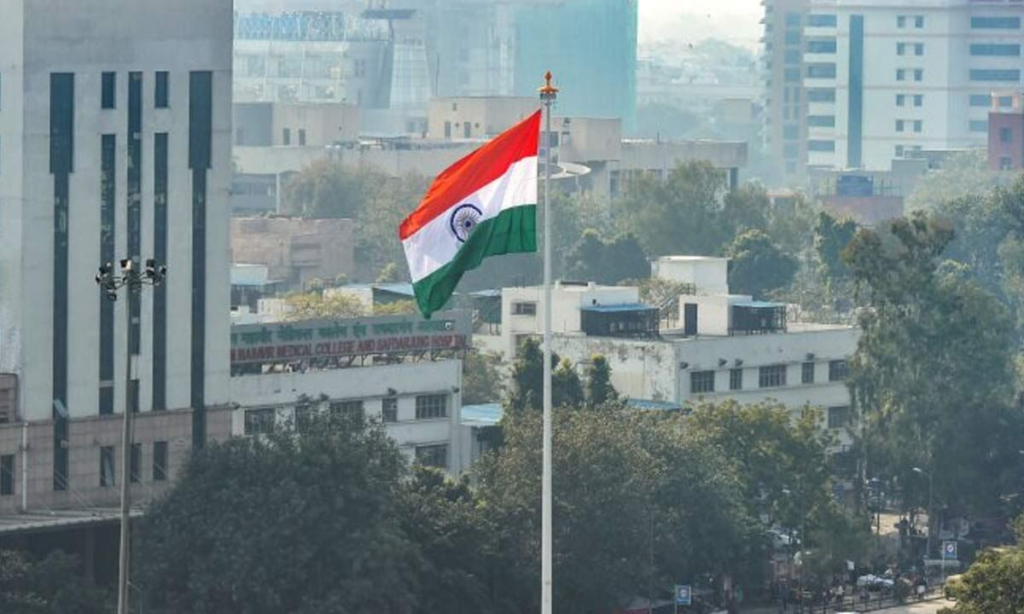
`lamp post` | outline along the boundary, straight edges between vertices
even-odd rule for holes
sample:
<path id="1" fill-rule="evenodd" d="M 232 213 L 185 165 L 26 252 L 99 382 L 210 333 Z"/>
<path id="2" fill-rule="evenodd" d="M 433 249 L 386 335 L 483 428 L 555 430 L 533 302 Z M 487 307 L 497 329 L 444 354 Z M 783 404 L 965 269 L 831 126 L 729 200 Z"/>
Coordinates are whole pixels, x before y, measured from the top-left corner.
<path id="1" fill-rule="evenodd" d="M 129 533 L 132 430 L 132 414 L 138 409 L 132 405 L 135 399 L 133 392 L 134 327 L 133 316 L 135 303 L 143 286 L 154 286 L 162 283 L 166 276 L 166 266 L 159 265 L 152 259 L 147 259 L 144 270 L 140 270 L 132 258 L 120 260 L 120 272 L 115 270 L 113 263 L 101 265 L 95 279 L 110 301 L 117 301 L 119 289 L 127 289 L 126 332 L 125 404 L 123 413 L 120 535 L 118 593 L 118 614 L 127 614 L 129 607 Z"/>
<path id="2" fill-rule="evenodd" d="M 926 566 L 925 572 L 927 575 L 927 559 L 930 555 L 932 542 L 932 535 L 933 531 L 932 527 L 933 515 L 933 475 L 930 473 L 925 471 L 919 467 L 913 467 L 912 471 L 928 478 L 929 482 L 929 492 L 928 515 L 929 520 L 928 525 L 928 531 L 925 556 Z"/>

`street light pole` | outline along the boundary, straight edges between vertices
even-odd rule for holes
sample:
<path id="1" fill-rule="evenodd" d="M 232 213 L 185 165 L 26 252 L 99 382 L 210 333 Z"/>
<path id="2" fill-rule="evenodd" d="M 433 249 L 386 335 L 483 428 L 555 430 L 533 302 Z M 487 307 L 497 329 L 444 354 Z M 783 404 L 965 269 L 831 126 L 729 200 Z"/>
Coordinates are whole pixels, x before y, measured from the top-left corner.
<path id="1" fill-rule="evenodd" d="M 116 301 L 121 288 L 127 289 L 126 322 L 125 404 L 123 414 L 122 445 L 120 532 L 118 592 L 118 614 L 127 614 L 129 607 L 129 539 L 132 430 L 133 413 L 138 410 L 134 405 L 135 396 L 133 389 L 134 338 L 133 305 L 144 285 L 156 286 L 166 278 L 166 267 L 157 265 L 153 259 L 146 260 L 145 270 L 139 270 L 132 257 L 120 260 L 120 275 L 115 271 L 113 262 L 100 266 L 94 281 L 105 291 L 108 300 Z"/>
<path id="2" fill-rule="evenodd" d="M 928 532 L 926 545 L 925 562 L 925 573 L 927 576 L 927 560 L 930 555 L 932 543 L 932 535 L 933 531 L 932 527 L 933 515 L 933 475 L 925 471 L 918 467 L 913 467 L 913 472 L 920 474 L 928 478 L 929 482 L 928 525 Z"/>

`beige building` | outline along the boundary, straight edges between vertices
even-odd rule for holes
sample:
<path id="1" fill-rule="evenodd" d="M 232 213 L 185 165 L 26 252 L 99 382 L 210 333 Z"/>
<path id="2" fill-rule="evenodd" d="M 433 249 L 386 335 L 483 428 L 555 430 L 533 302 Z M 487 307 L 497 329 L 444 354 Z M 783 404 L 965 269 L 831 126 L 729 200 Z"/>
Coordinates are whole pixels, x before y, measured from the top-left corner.
<path id="1" fill-rule="evenodd" d="M 536 98 L 516 97 L 453 97 L 449 98 L 436 98 L 430 101 L 428 116 L 428 138 L 436 140 L 453 140 L 486 139 L 496 135 L 528 116 L 540 108 L 540 103 Z"/>
<path id="2" fill-rule="evenodd" d="M 261 264 L 269 266 L 269 277 L 290 284 L 303 285 L 314 279 L 332 280 L 341 275 L 351 275 L 354 270 L 354 222 L 348 219 L 314 219 L 252 217 L 231 219 L 231 250 L 233 263 Z"/>
<path id="3" fill-rule="evenodd" d="M 353 105 L 338 103 L 280 103 L 254 102 L 234 104 L 233 111 L 234 137 L 233 142 L 235 146 L 290 147 L 322 147 L 338 143 L 355 142 L 360 134 L 360 109 Z"/>

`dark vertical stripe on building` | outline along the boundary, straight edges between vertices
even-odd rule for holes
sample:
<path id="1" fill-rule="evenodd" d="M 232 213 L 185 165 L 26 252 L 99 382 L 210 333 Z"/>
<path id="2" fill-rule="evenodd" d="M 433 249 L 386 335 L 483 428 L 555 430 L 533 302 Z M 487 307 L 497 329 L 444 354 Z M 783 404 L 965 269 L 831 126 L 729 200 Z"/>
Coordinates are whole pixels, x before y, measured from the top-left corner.
<path id="1" fill-rule="evenodd" d="M 52 414 L 54 421 L 53 460 L 53 489 L 65 490 L 68 486 L 69 434 L 67 396 L 68 270 L 69 237 L 68 226 L 69 202 L 69 176 L 73 169 L 74 129 L 74 73 L 50 73 L 50 137 L 49 166 L 54 178 L 54 219 L 52 357 Z"/>
<path id="2" fill-rule="evenodd" d="M 168 198 L 168 133 L 157 133 L 154 137 L 154 258 L 159 265 L 166 265 L 168 234 L 167 224 L 168 214 L 167 208 Z M 166 410 L 166 341 L 167 289 L 163 283 L 154 287 L 153 320 L 152 399 L 152 410 Z"/>
<path id="3" fill-rule="evenodd" d="M 212 73 L 208 71 L 194 71 L 190 73 L 189 90 L 189 167 L 192 171 L 192 283 L 191 318 L 192 323 L 191 346 L 191 406 L 193 410 L 193 448 L 202 448 L 205 442 L 206 427 L 205 418 L 205 350 L 206 276 L 206 226 L 207 172 L 211 165 L 212 129 Z"/>
<path id="4" fill-rule="evenodd" d="M 127 215 L 127 232 L 128 256 L 141 266 L 141 205 L 142 133 L 142 72 L 129 72 L 128 111 L 128 124 Z M 127 291 L 123 293 L 128 303 L 132 333 L 131 355 L 139 355 L 141 345 L 141 298 L 138 292 Z M 128 393 L 133 411 L 139 411 L 139 390 L 137 380 L 133 379 L 129 381 Z"/>
<path id="5" fill-rule="evenodd" d="M 115 245 L 116 201 L 116 134 L 104 134 L 101 138 L 101 182 L 100 259 L 103 264 L 112 263 L 116 260 Z M 100 293 L 99 299 L 100 319 L 99 364 L 99 414 L 104 415 L 112 414 L 114 410 L 114 333 L 115 303 L 107 298 L 104 293 Z"/>
<path id="6" fill-rule="evenodd" d="M 860 15 L 851 15 L 850 20 L 849 84 L 849 97 L 847 167 L 855 168 L 862 166 L 863 131 L 864 28 L 864 17 Z"/>

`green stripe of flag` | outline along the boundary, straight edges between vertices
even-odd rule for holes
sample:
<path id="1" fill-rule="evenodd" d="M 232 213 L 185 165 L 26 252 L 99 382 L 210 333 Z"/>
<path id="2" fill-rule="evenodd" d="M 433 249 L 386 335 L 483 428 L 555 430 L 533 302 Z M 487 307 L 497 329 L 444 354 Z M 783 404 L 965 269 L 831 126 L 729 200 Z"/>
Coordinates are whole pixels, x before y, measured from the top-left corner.
<path id="1" fill-rule="evenodd" d="M 444 266 L 414 284 L 414 290 L 419 308 L 428 319 L 432 313 L 441 309 L 449 299 L 464 272 L 477 268 L 485 257 L 512 253 L 535 252 L 537 248 L 536 241 L 536 206 L 531 204 L 513 207 L 502 211 L 496 217 L 480 222 L 473 230 L 453 259 Z"/>

